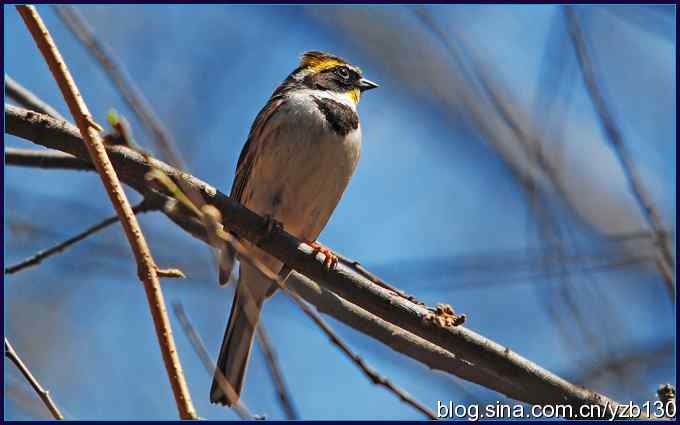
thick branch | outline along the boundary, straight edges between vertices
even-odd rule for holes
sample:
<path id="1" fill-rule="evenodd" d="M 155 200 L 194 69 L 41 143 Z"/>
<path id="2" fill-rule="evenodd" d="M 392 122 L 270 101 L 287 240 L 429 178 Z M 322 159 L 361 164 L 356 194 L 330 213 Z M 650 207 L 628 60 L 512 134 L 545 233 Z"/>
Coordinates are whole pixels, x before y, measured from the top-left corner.
<path id="1" fill-rule="evenodd" d="M 197 419 L 197 417 L 182 370 L 171 329 L 169 318 L 166 310 L 156 266 L 136 218 L 109 158 L 99 134 L 100 129 L 94 121 L 85 102 L 56 45 L 34 6 L 16 6 L 18 11 L 34 39 L 58 85 L 81 134 L 85 140 L 85 147 L 101 178 L 103 184 L 118 215 L 136 260 L 139 278 L 143 282 L 164 362 L 181 419 Z"/>
<path id="2" fill-rule="evenodd" d="M 504 394 L 521 394 L 522 386 L 488 372 L 482 368 L 476 368 L 468 362 L 460 359 L 454 354 L 429 341 L 403 329 L 347 301 L 341 297 L 322 287 L 300 273 L 293 272 L 286 281 L 286 285 L 315 307 L 322 313 L 326 314 L 365 334 L 374 338 L 395 350 L 424 364 L 432 369 L 450 373 L 468 381 L 487 387 Z"/>
<path id="3" fill-rule="evenodd" d="M 586 404 L 613 405 L 617 403 L 598 393 L 573 385 L 506 348 L 464 327 L 441 326 L 436 320 L 432 320 L 432 310 L 376 284 L 346 264 L 339 264 L 337 270 L 328 270 L 321 261 L 311 255 L 311 248 L 284 231 L 267 232 L 267 221 L 225 196 L 210 185 L 193 176 L 181 172 L 160 161 L 143 156 L 123 146 L 108 146 L 107 151 L 122 181 L 143 194 L 153 190 L 144 175 L 154 167 L 175 179 L 182 179 L 183 183 L 201 194 L 207 203 L 216 207 L 222 214 L 225 227 L 243 238 L 257 243 L 260 247 L 331 292 L 386 322 L 446 350 L 459 360 L 458 366 L 449 368 L 452 373 L 495 390 L 517 400 L 535 404 L 570 404 L 576 406 Z M 82 158 L 88 158 L 76 129 L 67 123 L 59 122 L 41 114 L 5 105 L 6 132 L 41 145 L 63 151 Z M 203 223 L 195 221 L 177 209 L 165 207 L 164 213 L 176 223 L 196 237 L 205 241 Z M 389 331 L 379 320 L 370 325 L 367 317 L 364 323 L 374 329 L 372 336 Z M 304 297 L 323 311 L 329 306 L 316 304 L 324 297 Z M 352 319 L 354 313 L 337 312 Z M 403 342 L 408 345 L 409 338 L 403 337 Z"/>

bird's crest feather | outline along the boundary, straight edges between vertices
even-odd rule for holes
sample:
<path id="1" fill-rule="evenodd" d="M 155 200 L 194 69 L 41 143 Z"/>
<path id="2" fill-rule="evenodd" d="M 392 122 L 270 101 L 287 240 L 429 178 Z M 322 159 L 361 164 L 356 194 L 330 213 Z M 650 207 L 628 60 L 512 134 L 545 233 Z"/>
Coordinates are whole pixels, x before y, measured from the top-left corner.
<path id="1" fill-rule="evenodd" d="M 316 51 L 308 51 L 302 55 L 300 63 L 300 68 L 305 68 L 310 69 L 315 72 L 319 72 L 328 69 L 341 65 L 347 65 L 348 63 L 342 58 L 324 52 Z"/>

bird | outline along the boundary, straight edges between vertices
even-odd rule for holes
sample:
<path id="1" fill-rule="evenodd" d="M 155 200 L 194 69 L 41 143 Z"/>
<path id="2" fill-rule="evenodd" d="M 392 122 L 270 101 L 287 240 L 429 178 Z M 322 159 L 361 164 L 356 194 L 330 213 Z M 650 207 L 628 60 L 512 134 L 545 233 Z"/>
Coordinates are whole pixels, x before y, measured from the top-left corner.
<path id="1" fill-rule="evenodd" d="M 316 241 L 342 196 L 356 168 L 360 155 L 362 135 L 357 106 L 363 92 L 380 86 L 363 77 L 362 70 L 338 56 L 320 51 L 309 51 L 302 54 L 299 64 L 275 90 L 252 124 L 248 137 L 239 157 L 230 197 L 311 246 L 325 255 L 325 265 L 333 268 L 338 258 L 327 248 Z M 255 334 L 264 302 L 274 294 L 278 286 L 250 262 L 240 260 L 240 271 L 210 393 L 210 402 L 230 406 L 238 403 L 243 389 L 246 371 Z M 251 256 L 274 273 L 286 273 L 283 263 L 247 241 L 242 241 Z M 229 281 L 234 255 L 233 248 L 223 248 L 219 272 L 220 285 Z M 220 374 L 224 377 L 231 390 L 225 390 Z"/>

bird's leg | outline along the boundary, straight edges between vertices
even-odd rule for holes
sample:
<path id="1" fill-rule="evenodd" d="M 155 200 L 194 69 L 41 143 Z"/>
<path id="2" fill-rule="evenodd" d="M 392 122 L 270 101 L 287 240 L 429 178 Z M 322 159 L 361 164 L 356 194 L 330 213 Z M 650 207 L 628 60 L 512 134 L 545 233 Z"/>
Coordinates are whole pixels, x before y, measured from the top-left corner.
<path id="1" fill-rule="evenodd" d="M 324 265 L 330 270 L 334 270 L 338 263 L 338 256 L 335 254 L 328 248 L 318 242 L 314 241 L 315 242 L 309 242 L 309 244 L 313 249 L 313 254 L 315 257 L 317 253 L 321 253 L 325 256 Z"/>

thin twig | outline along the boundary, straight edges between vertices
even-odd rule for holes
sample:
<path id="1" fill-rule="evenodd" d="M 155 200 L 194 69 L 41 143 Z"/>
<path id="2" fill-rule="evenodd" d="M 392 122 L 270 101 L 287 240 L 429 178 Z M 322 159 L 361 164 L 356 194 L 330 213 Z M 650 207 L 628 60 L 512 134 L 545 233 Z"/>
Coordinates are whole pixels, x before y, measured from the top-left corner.
<path id="1" fill-rule="evenodd" d="M 68 239 L 49 248 L 38 252 L 32 256 L 20 262 L 5 268 L 4 274 L 9 275 L 39 264 L 45 259 L 51 256 L 62 252 L 69 247 L 77 243 L 119 221 L 118 215 L 114 215 L 89 228 L 73 237 Z M 148 201 L 142 201 L 132 209 L 135 214 L 147 212 L 159 208 Z"/>
<path id="2" fill-rule="evenodd" d="M 218 376 L 218 382 L 222 390 L 227 394 L 235 394 L 234 390 L 221 372 L 217 370 L 215 365 L 207 351 L 201 338 L 195 330 L 184 310 L 182 303 L 172 303 L 173 310 L 180 324 L 182 329 L 188 338 L 194 350 L 205 368 L 208 372 L 210 376 Z M 240 400 L 232 406 L 241 419 L 246 420 L 250 420 L 255 419 L 243 402 Z"/>
<path id="3" fill-rule="evenodd" d="M 27 380 L 48 409 L 55 419 L 62 420 L 65 418 L 64 417 L 50 396 L 48 391 L 44 389 L 18 355 L 6 337 L 4 340 L 5 356 L 14 363 Z"/>
<path id="4" fill-rule="evenodd" d="M 383 288 L 341 263 L 336 270 L 329 270 L 311 254 L 312 248 L 283 230 L 268 233 L 266 220 L 229 198 L 209 184 L 153 158 L 148 158 L 124 146 L 107 146 L 107 151 L 125 183 L 144 195 L 152 191 L 153 186 L 145 177 L 150 170 L 158 169 L 174 180 L 181 180 L 201 194 L 205 202 L 216 207 L 222 215 L 224 227 L 248 241 L 256 241 L 257 246 L 313 280 L 325 289 L 368 312 L 451 353 L 461 360 L 459 371 L 451 373 L 504 394 L 511 398 L 533 404 L 568 404 L 576 407 L 587 404 L 616 406 L 616 402 L 601 394 L 570 383 L 503 346 L 462 326 L 444 327 L 424 320 L 433 313 L 425 307 L 409 301 Z M 6 132 L 31 141 L 39 145 L 59 150 L 87 160 L 88 156 L 82 139 L 75 128 L 67 123 L 56 121 L 48 116 L 5 104 Z M 210 244 L 204 223 L 180 207 L 177 201 L 168 198 L 163 213 L 192 236 Z M 508 380 L 512 385 L 498 387 L 498 379 Z M 378 323 L 372 324 L 378 332 L 388 332 Z"/>
<path id="5" fill-rule="evenodd" d="M 261 273 L 277 285 L 306 315 L 312 319 L 315 323 L 340 350 L 353 361 L 374 384 L 383 386 L 402 400 L 431 419 L 438 419 L 432 411 L 405 392 L 380 375 L 374 370 L 366 365 L 362 358 L 353 352 L 333 331 L 318 314 L 314 311 L 295 293 L 288 290 L 281 277 L 287 275 L 286 272 L 278 274 L 273 272 L 252 255 L 240 242 L 230 234 L 224 231 L 220 232 L 217 224 L 222 222 L 220 213 L 214 206 L 204 206 L 202 210 L 209 231 L 218 230 L 217 236 L 232 246 L 238 254 L 240 261 L 245 261 L 254 267 Z"/>
<path id="6" fill-rule="evenodd" d="M 197 417 L 182 370 L 172 334 L 170 322 L 166 310 L 156 266 L 152 257 L 145 239 L 97 131 L 102 129 L 94 121 L 59 51 L 34 6 L 16 6 L 25 23 L 47 63 L 59 87 L 85 141 L 85 145 L 120 219 L 136 259 L 139 279 L 143 282 L 165 365 L 181 419 L 193 419 Z"/>
<path id="7" fill-rule="evenodd" d="M 163 125 L 156 115 L 151 105 L 140 91 L 136 87 L 133 81 L 128 77 L 123 67 L 108 48 L 96 37 L 93 30 L 85 21 L 77 10 L 70 6 L 63 5 L 54 7 L 58 15 L 69 29 L 83 44 L 99 63 L 119 90 L 123 98 L 128 105 L 139 118 L 144 127 L 150 132 L 168 162 L 178 168 L 186 169 L 176 148 L 176 144 L 171 134 Z"/>
<path id="8" fill-rule="evenodd" d="M 287 420 L 298 420 L 299 417 L 294 407 L 285 382 L 283 374 L 279 365 L 277 357 L 269 338 L 261 322 L 257 326 L 256 335 L 260 346 L 265 356 L 270 373 L 277 390 L 277 394 L 282 407 L 285 413 Z"/>
<path id="9" fill-rule="evenodd" d="M 569 31 L 588 93 L 599 117 L 608 141 L 612 147 L 621 166 L 631 192 L 636 200 L 648 224 L 654 233 L 656 250 L 659 255 L 657 262 L 658 269 L 664 279 L 671 299 L 675 302 L 674 260 L 670 241 L 665 232 L 662 220 L 649 193 L 645 188 L 632 158 L 624 142 L 623 137 L 609 109 L 598 85 L 583 33 L 577 16 L 572 7 L 566 5 L 564 9 Z"/>
<path id="10" fill-rule="evenodd" d="M 7 97 L 11 98 L 20 105 L 34 111 L 46 114 L 56 119 L 63 120 L 67 120 L 51 106 L 42 100 L 30 91 L 14 80 L 9 75 L 5 74 L 5 80 L 4 84 Z"/>
<path id="11" fill-rule="evenodd" d="M 361 357 L 351 351 L 349 347 L 339 338 L 318 314 L 308 307 L 306 303 L 296 294 L 290 291 L 281 283 L 277 282 L 284 291 L 303 311 L 307 316 L 311 318 L 333 343 L 340 348 L 342 352 L 350 358 L 374 384 L 382 386 L 397 396 L 404 402 L 410 405 L 430 419 L 434 420 L 438 419 L 435 413 L 404 391 L 397 387 L 390 381 L 368 366 Z"/>
<path id="12" fill-rule="evenodd" d="M 57 151 L 41 151 L 29 149 L 20 149 L 7 147 L 5 150 L 5 164 L 8 165 L 49 169 L 87 170 L 94 170 L 94 166 L 90 163 L 74 156 Z"/>
<path id="13" fill-rule="evenodd" d="M 11 399 L 17 406 L 23 410 L 25 414 L 35 418 L 43 418 L 45 415 L 45 407 L 41 400 L 36 401 L 35 392 L 30 386 L 25 386 L 22 377 L 22 382 L 5 380 L 4 395 L 5 407 Z M 71 415 L 67 415 L 75 420 Z"/>
<path id="14" fill-rule="evenodd" d="M 185 273 L 181 270 L 177 268 L 166 268 L 164 269 L 157 269 L 158 276 L 160 277 L 176 279 L 182 279 L 186 278 L 186 277 Z"/>
<path id="15" fill-rule="evenodd" d="M 420 302 L 415 296 L 408 294 L 402 290 L 391 285 L 385 282 L 362 266 L 360 262 L 352 260 L 336 252 L 335 253 L 339 260 L 343 262 L 346 266 L 354 269 L 358 273 L 362 275 L 376 284 L 384 288 L 393 292 L 401 297 L 414 303 L 424 305 L 424 303 Z"/>

